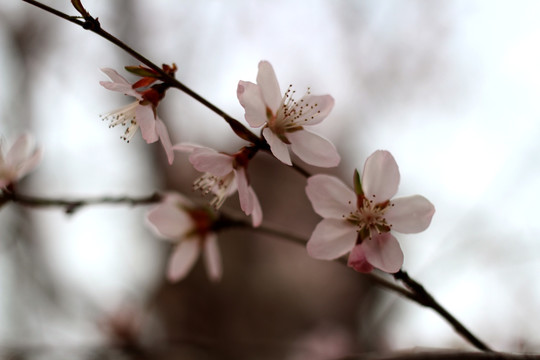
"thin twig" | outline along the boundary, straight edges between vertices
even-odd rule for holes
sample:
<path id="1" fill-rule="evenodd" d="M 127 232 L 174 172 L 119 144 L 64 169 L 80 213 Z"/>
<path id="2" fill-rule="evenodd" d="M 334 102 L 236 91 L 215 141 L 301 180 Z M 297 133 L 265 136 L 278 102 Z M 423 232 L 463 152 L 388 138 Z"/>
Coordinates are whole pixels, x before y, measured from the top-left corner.
<path id="1" fill-rule="evenodd" d="M 209 101 L 173 77 L 168 74 L 161 68 L 122 41 L 103 29 L 100 24 L 97 18 L 94 18 L 89 15 L 84 17 L 84 21 L 75 18 L 34 0 L 21 0 L 73 23 L 85 29 L 93 32 L 117 46 L 139 61 L 160 74 L 160 79 L 169 85 L 182 91 L 224 119 L 229 125 L 235 133 L 243 139 L 259 146 L 264 147 L 264 142 L 245 127 L 245 126 Z"/>
<path id="2" fill-rule="evenodd" d="M 492 352 L 493 350 L 475 336 L 460 322 L 441 305 L 434 299 L 432 295 L 427 292 L 423 286 L 409 276 L 407 272 L 401 270 L 394 274 L 394 278 L 403 282 L 411 291 L 417 295 L 417 302 L 436 311 L 441 316 L 449 323 L 452 325 L 456 332 L 467 340 L 478 349 L 487 352 Z"/>
<path id="3" fill-rule="evenodd" d="M 0 197 L 0 202 L 3 203 L 9 201 L 22 205 L 30 207 L 63 207 L 65 212 L 68 214 L 73 214 L 82 207 L 91 205 L 106 204 L 125 204 L 133 206 L 153 204 L 158 202 L 163 198 L 158 192 L 148 196 L 138 197 L 130 197 L 126 196 L 116 197 L 106 197 L 78 199 L 69 200 L 63 199 L 55 199 L 29 196 L 13 192 L 3 192 Z"/>

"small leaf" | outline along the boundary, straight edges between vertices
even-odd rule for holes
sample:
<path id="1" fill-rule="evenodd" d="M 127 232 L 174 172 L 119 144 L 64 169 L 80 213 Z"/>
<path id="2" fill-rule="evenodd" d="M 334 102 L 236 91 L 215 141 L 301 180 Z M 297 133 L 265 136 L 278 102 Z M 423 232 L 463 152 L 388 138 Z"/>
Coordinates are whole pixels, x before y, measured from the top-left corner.
<path id="1" fill-rule="evenodd" d="M 159 74 L 158 74 L 153 70 L 145 68 L 138 66 L 124 66 L 125 70 L 134 74 L 138 76 L 144 77 L 159 78 Z"/>

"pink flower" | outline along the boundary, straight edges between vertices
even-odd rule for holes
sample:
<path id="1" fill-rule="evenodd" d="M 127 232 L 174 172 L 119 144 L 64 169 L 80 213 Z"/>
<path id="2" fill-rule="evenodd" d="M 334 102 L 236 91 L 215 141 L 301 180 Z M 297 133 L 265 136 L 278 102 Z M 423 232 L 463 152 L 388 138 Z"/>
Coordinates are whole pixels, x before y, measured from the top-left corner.
<path id="1" fill-rule="evenodd" d="M 194 186 L 195 190 L 201 190 L 205 195 L 211 192 L 215 195 L 209 204 L 216 209 L 219 209 L 226 199 L 238 190 L 240 205 L 245 214 L 252 216 L 252 223 L 255 228 L 262 223 L 262 210 L 258 199 L 252 187 L 250 186 L 246 170 L 249 159 L 251 148 L 248 147 L 233 155 L 218 152 L 213 149 L 193 144 L 178 144 L 173 146 L 173 149 L 190 153 L 189 160 L 196 170 L 206 173 L 195 181 Z"/>
<path id="2" fill-rule="evenodd" d="M 7 149 L 5 149 L 2 142 L 2 147 L 0 150 L 0 188 L 5 188 L 27 174 L 36 167 L 41 158 L 41 151 L 35 149 L 33 137 L 28 134 L 23 134 L 17 138 L 15 142 Z"/>
<path id="3" fill-rule="evenodd" d="M 355 192 L 335 177 L 327 175 L 316 175 L 309 178 L 306 192 L 316 213 L 324 218 L 316 227 L 307 245 L 308 252 L 313 258 L 330 260 L 335 259 L 351 251 L 348 264 L 357 271 L 368 272 L 375 267 L 386 272 L 395 273 L 400 269 L 403 263 L 403 254 L 398 242 L 391 232 L 410 233 L 417 233 L 426 229 L 429 225 L 435 210 L 433 205 L 425 198 L 417 195 L 390 200 L 397 193 L 400 177 L 399 170 L 394 158 L 389 152 L 380 150 L 373 153 L 366 161 L 361 182 L 357 171 L 355 174 Z"/>
<path id="4" fill-rule="evenodd" d="M 167 155 L 169 164 L 172 164 L 174 157 L 171 141 L 169 137 L 168 131 L 163 121 L 157 116 L 157 108 L 159 101 L 163 98 L 164 94 L 151 87 L 144 91 L 136 91 L 128 81 L 114 70 L 109 68 L 103 68 L 102 71 L 113 81 L 100 81 L 100 84 L 107 89 L 125 94 L 136 98 L 136 101 L 123 107 L 102 116 L 104 120 L 110 121 L 110 127 L 114 127 L 118 125 L 127 126 L 123 137 L 128 143 L 140 127 L 142 136 L 148 144 L 155 142 L 159 139 Z"/>
<path id="5" fill-rule="evenodd" d="M 214 217 L 207 209 L 197 208 L 187 199 L 176 193 L 167 193 L 161 203 L 149 211 L 147 219 L 157 233 L 164 238 L 174 241 L 176 245 L 168 262 L 168 278 L 172 281 L 178 281 L 184 278 L 192 268 L 202 251 L 208 276 L 213 281 L 221 280 L 222 272 L 221 258 L 217 241 L 217 235 L 212 229 Z"/>
<path id="6" fill-rule="evenodd" d="M 323 121 L 332 109 L 335 101 L 330 95 L 318 96 L 311 95 L 309 91 L 298 102 L 294 100 L 293 96 L 295 92 L 291 90 L 292 84 L 282 97 L 276 76 L 270 63 L 266 61 L 260 61 L 256 84 L 250 82 L 240 81 L 237 90 L 238 99 L 245 110 L 245 118 L 251 127 L 259 127 L 264 125 L 262 133 L 269 145 L 274 156 L 284 163 L 290 165 L 292 164 L 289 152 L 289 146 L 294 153 L 306 163 L 322 167 L 333 167 L 339 163 L 340 157 L 334 145 L 326 139 L 309 131 L 305 127 L 317 124 Z"/>

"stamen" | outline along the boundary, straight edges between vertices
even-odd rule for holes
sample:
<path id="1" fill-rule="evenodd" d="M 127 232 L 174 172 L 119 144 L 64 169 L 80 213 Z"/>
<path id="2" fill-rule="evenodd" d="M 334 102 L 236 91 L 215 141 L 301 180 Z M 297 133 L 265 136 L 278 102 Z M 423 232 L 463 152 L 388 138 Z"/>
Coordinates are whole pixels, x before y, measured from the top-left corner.
<path id="1" fill-rule="evenodd" d="M 110 121 L 109 128 L 115 127 L 119 125 L 125 126 L 127 125 L 128 127 L 125 131 L 124 135 L 119 138 L 129 142 L 136 132 L 138 130 L 139 126 L 136 120 L 135 112 L 136 108 L 140 103 L 137 101 L 104 115 L 100 115 L 103 121 Z"/>
<path id="2" fill-rule="evenodd" d="M 223 177 L 218 177 L 208 173 L 203 174 L 203 175 L 194 181 L 193 188 L 195 190 L 199 190 L 203 196 L 208 195 L 211 191 L 215 195 L 210 202 L 210 206 L 212 206 L 216 210 L 220 208 L 231 191 L 231 186 L 233 183 L 234 177 L 234 173 L 232 172 L 227 175 Z"/>

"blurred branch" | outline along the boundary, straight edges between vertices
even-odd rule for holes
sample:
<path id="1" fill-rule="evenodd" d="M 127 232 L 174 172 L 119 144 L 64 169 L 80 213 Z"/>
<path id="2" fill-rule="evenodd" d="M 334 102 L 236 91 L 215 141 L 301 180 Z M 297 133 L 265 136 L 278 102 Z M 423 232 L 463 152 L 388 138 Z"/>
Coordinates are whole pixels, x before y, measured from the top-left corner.
<path id="1" fill-rule="evenodd" d="M 64 199 L 52 199 L 25 195 L 14 192 L 3 192 L 0 196 L 0 205 L 10 201 L 24 206 L 33 207 L 63 207 L 66 214 L 73 214 L 82 207 L 86 206 L 102 204 L 125 204 L 133 206 L 140 205 L 145 205 L 159 202 L 163 198 L 158 192 L 148 196 L 138 197 L 129 197 L 125 196 L 119 197 L 109 197 L 109 196 L 97 198 L 68 200 Z"/>
<path id="2" fill-rule="evenodd" d="M 518 360 L 535 359 L 540 360 L 540 355 L 520 354 L 515 354 L 492 352 L 468 352 L 433 351 L 429 352 L 403 352 L 381 356 L 379 355 L 353 355 L 341 358 L 338 360 L 456 360 L 460 359 L 477 360 Z"/>

